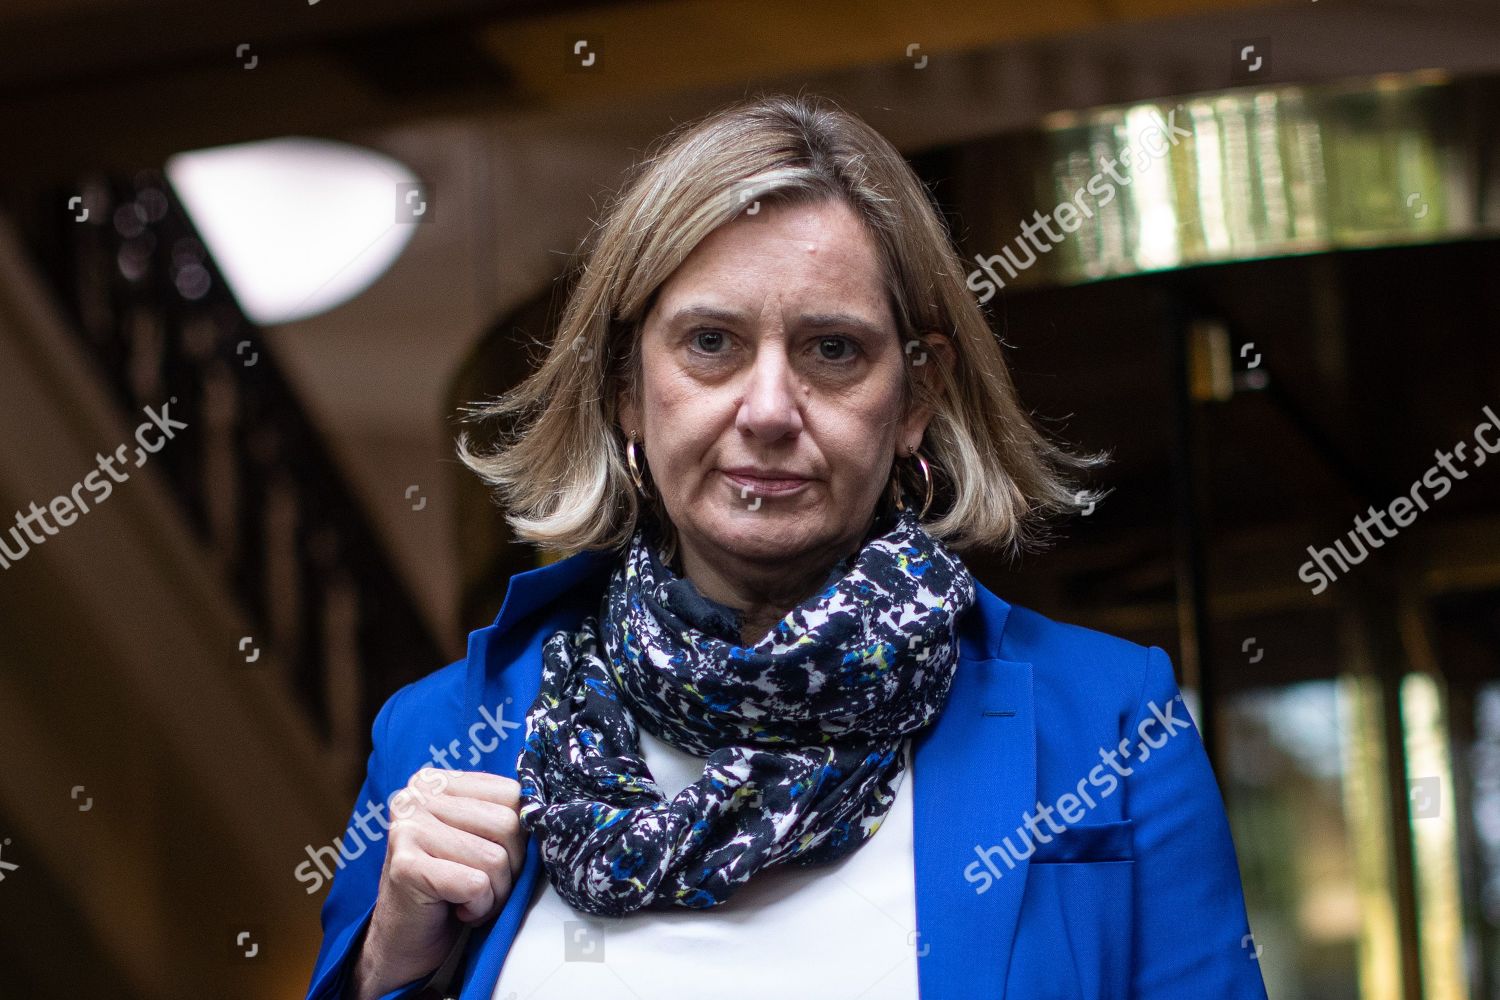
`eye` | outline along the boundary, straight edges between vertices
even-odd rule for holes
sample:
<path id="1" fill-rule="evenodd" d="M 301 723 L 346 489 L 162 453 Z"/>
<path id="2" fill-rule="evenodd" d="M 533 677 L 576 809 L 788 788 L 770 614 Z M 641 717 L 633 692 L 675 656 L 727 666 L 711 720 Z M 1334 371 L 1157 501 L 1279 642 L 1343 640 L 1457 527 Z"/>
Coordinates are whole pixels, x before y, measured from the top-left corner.
<path id="1" fill-rule="evenodd" d="M 825 360 L 839 362 L 851 360 L 858 352 L 858 346 L 851 340 L 841 336 L 825 336 L 819 338 L 817 343 L 820 357 Z"/>
<path id="2" fill-rule="evenodd" d="M 703 353 L 712 354 L 719 353 L 722 348 L 726 346 L 726 336 L 723 331 L 715 330 L 702 330 L 694 333 L 691 339 L 692 345 Z"/>

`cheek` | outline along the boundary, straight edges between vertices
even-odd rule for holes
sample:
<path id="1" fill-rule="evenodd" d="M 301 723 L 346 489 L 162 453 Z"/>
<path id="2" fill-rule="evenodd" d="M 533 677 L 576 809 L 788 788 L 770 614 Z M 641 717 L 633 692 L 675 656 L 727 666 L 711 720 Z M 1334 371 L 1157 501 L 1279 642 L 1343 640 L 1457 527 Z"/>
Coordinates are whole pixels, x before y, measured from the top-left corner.
<path id="1" fill-rule="evenodd" d="M 844 493 L 867 493 L 880 488 L 887 477 L 894 448 L 897 426 L 892 417 L 899 411 L 899 399 L 881 400 L 873 404 L 831 414 L 825 427 L 828 431 L 820 445 L 833 471 L 837 487 Z"/>
<path id="2" fill-rule="evenodd" d="M 666 375 L 647 387 L 648 431 L 651 435 L 650 452 L 654 463 L 665 473 L 671 472 L 675 485 L 683 486 L 695 468 L 704 462 L 714 443 L 723 434 L 725 426 L 733 427 L 733 411 L 728 402 L 712 391 L 706 391 L 686 378 Z"/>

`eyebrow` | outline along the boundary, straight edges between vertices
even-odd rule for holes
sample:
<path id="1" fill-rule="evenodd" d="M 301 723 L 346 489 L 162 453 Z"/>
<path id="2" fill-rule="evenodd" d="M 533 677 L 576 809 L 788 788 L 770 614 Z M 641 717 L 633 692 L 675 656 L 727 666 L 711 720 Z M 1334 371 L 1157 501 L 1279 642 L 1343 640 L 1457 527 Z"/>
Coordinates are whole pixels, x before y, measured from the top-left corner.
<path id="1" fill-rule="evenodd" d="M 822 329 L 843 327 L 857 329 L 874 336 L 882 336 L 888 333 L 886 329 L 862 317 L 847 313 L 832 312 L 800 315 L 798 322 L 800 326 L 813 329 Z M 672 315 L 668 321 L 673 326 L 692 320 L 708 320 L 727 323 L 743 323 L 746 315 L 736 310 L 703 304 L 683 307 Z"/>

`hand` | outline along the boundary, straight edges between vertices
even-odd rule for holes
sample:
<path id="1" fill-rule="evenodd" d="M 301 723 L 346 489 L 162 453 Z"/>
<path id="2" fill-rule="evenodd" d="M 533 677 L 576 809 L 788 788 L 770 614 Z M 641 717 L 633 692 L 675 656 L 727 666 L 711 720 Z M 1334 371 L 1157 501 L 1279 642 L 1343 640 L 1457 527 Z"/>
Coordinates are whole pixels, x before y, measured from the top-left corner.
<path id="1" fill-rule="evenodd" d="M 352 996 L 372 999 L 436 970 L 451 949 L 462 924 L 480 924 L 502 909 L 525 859 L 528 834 L 518 818 L 520 784 L 514 779 L 483 772 L 461 772 L 427 767 L 414 774 L 405 788 L 390 797 L 391 820 L 376 904 L 354 972 Z"/>

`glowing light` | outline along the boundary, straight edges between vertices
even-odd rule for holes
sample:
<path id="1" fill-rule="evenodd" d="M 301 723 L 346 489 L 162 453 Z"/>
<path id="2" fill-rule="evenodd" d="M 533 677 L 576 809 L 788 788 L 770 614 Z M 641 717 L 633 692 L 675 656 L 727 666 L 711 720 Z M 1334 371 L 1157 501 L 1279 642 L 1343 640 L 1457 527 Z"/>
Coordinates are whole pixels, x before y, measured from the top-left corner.
<path id="1" fill-rule="evenodd" d="M 356 297 L 387 271 L 404 250 L 422 216 L 411 203 L 426 207 L 425 199 L 402 199 L 403 193 L 420 188 L 419 179 L 404 165 L 382 154 L 345 143 L 309 138 L 286 138 L 186 152 L 169 159 L 166 173 L 246 315 L 260 326 L 284 323 L 321 313 Z"/>

